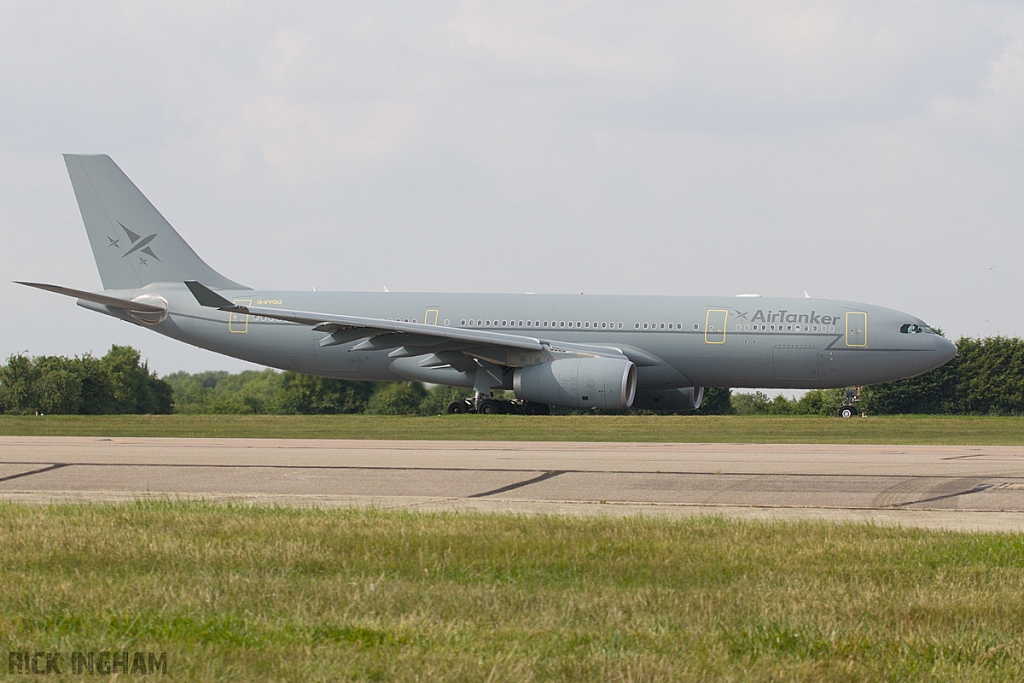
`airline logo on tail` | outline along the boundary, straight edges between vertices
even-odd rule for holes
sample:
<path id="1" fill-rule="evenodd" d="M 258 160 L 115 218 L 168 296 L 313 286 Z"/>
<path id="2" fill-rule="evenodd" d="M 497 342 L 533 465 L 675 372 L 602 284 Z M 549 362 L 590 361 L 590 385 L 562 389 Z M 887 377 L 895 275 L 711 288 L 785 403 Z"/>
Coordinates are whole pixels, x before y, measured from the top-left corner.
<path id="1" fill-rule="evenodd" d="M 129 229 L 122 223 L 119 220 L 118 223 L 130 240 L 132 245 L 122 256 L 123 259 L 134 253 L 139 252 L 162 262 L 149 245 L 157 237 L 156 233 L 143 237 Z M 107 248 L 114 247 L 122 251 L 123 248 L 119 242 L 122 240 L 107 236 L 109 243 Z M 148 260 L 138 255 L 140 265 L 148 265 Z"/>

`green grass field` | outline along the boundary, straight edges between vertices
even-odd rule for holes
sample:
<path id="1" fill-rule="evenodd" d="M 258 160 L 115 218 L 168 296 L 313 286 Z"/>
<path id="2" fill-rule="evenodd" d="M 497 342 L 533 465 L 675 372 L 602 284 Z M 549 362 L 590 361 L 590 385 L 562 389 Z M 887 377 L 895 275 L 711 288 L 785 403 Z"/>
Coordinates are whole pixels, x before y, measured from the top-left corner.
<path id="1" fill-rule="evenodd" d="M 0 503 L 0 647 L 10 651 L 167 651 L 168 678 L 177 680 L 372 681 L 1020 681 L 1024 674 L 1024 536 L 966 534 L 853 525 L 744 522 L 710 518 L 671 520 L 638 517 L 593 519 L 218 506 L 201 503 L 141 502 L 135 504 L 35 506 Z"/>
<path id="2" fill-rule="evenodd" d="M 0 435 L 205 437 L 468 440 L 776 443 L 1024 445 L 1024 417 L 941 417 L 925 416 L 875 417 L 847 419 L 807 416 L 606 416 L 594 415 L 537 417 L 468 415 L 427 417 L 372 416 L 354 415 L 330 416 L 278 416 L 194 415 L 134 416 L 0 416 Z"/>

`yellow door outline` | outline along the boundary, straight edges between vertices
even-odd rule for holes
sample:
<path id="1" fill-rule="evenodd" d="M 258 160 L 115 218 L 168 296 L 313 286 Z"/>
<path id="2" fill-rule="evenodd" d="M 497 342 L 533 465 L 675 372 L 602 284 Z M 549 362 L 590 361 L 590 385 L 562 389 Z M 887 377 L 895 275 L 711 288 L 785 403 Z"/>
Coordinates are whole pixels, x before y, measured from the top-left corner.
<path id="1" fill-rule="evenodd" d="M 247 333 L 248 327 L 249 315 L 245 313 L 244 317 L 240 313 L 229 312 L 228 323 L 228 328 L 230 333 L 239 334 L 243 334 Z M 232 302 L 237 305 L 251 306 L 253 300 L 244 300 L 236 299 Z"/>
<path id="2" fill-rule="evenodd" d="M 425 311 L 424 320 L 424 324 L 431 325 L 437 325 L 439 310 L 435 309 L 429 309 Z"/>
<path id="3" fill-rule="evenodd" d="M 724 309 L 711 309 L 707 311 L 704 338 L 705 344 L 724 344 L 726 340 L 726 329 L 728 314 L 728 310 Z M 712 320 L 712 314 L 722 314 L 720 321 L 717 315 Z"/>
<path id="4" fill-rule="evenodd" d="M 867 312 L 846 312 L 846 346 L 853 347 L 866 347 L 868 343 L 868 335 Z M 851 330 L 861 332 L 863 341 L 862 343 L 851 343 Z M 859 331 L 856 326 L 858 321 L 854 320 L 851 327 L 851 316 L 859 316 L 862 327 Z"/>

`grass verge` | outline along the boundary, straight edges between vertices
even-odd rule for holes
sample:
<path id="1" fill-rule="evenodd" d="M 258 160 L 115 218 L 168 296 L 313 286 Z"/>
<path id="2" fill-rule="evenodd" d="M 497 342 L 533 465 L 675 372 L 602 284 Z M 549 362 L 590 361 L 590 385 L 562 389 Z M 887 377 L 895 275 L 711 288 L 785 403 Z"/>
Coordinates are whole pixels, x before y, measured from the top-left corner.
<path id="1" fill-rule="evenodd" d="M 226 506 L 178 502 L 141 502 L 132 504 L 35 506 L 0 503 L 0 646 L 10 651 L 166 651 L 169 679 L 204 681 L 236 680 L 569 681 L 805 680 L 866 681 L 1017 681 L 1024 677 L 1024 538 L 1018 535 L 964 534 L 855 525 L 746 522 L 709 518 L 670 520 L 637 517 L 592 519 Z"/>
<path id="2" fill-rule="evenodd" d="M 210 437 L 461 440 L 774 443 L 917 444 L 982 445 L 1024 445 L 1024 417 L 956 417 L 910 416 L 843 419 L 811 416 L 549 416 L 489 416 L 469 415 L 426 417 L 343 415 L 339 416 L 136 415 L 120 416 L 0 416 L 0 435 L 140 437 Z"/>

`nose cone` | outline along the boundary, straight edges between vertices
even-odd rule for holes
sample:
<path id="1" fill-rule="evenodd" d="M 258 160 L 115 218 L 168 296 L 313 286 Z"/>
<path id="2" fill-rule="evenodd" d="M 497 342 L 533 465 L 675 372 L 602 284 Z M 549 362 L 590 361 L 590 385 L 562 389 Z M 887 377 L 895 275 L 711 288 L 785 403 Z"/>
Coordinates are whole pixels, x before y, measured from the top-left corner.
<path id="1" fill-rule="evenodd" d="M 957 348 L 953 342 L 943 337 L 938 337 L 936 347 L 937 367 L 947 363 L 957 356 Z"/>

